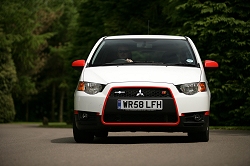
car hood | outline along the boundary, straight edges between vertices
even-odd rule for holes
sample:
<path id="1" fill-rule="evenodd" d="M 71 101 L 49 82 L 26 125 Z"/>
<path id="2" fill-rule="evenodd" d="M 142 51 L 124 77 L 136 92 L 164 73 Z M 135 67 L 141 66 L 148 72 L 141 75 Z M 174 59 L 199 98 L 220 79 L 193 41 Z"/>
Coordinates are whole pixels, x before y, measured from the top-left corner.
<path id="1" fill-rule="evenodd" d="M 194 82 L 199 82 L 201 77 L 201 72 L 200 68 L 194 67 L 169 66 L 103 66 L 101 67 L 89 67 L 85 68 L 82 76 L 82 80 L 89 82 L 93 82 L 98 83 L 105 84 L 117 82 L 158 82 L 171 83 L 176 85 L 178 84 Z"/>

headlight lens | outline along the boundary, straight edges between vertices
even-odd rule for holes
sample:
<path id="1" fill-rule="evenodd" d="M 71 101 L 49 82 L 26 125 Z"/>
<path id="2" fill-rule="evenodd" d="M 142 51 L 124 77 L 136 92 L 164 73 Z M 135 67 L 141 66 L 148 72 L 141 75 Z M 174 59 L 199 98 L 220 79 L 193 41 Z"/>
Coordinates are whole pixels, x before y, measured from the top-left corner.
<path id="1" fill-rule="evenodd" d="M 92 83 L 86 82 L 85 85 L 85 92 L 89 94 L 95 94 L 101 91 L 102 89 L 102 88 L 101 84 L 96 83 Z"/>
<path id="2" fill-rule="evenodd" d="M 103 87 L 101 84 L 97 83 L 88 82 L 84 82 L 80 81 L 78 85 L 78 91 L 83 91 L 89 94 L 96 94 L 101 91 L 102 91 Z"/>
<path id="3" fill-rule="evenodd" d="M 184 84 L 177 86 L 180 92 L 181 92 L 187 95 L 192 95 L 197 93 L 198 92 L 202 92 L 206 91 L 206 86 L 205 82 L 197 82 L 199 83 L 195 82 L 197 83 L 190 83 Z"/>

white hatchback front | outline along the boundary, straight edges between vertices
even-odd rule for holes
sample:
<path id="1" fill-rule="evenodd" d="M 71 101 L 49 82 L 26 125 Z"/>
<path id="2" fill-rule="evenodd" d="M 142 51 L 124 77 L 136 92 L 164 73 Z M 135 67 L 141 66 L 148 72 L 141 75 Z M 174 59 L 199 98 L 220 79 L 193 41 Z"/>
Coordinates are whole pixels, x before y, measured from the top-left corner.
<path id="1" fill-rule="evenodd" d="M 88 56 L 87 60 L 77 60 L 72 63 L 73 68 L 80 68 L 82 72 L 75 92 L 74 101 L 74 109 L 73 128 L 74 138 L 76 142 L 89 142 L 93 141 L 94 137 L 108 137 L 108 132 L 129 131 L 134 131 L 187 132 L 192 141 L 209 141 L 209 123 L 210 93 L 206 77 L 204 68 L 217 68 L 218 64 L 216 62 L 209 60 L 202 62 L 195 46 L 191 39 L 187 37 L 177 36 L 151 35 L 128 35 L 126 36 L 117 36 L 103 37 L 99 39 Z"/>

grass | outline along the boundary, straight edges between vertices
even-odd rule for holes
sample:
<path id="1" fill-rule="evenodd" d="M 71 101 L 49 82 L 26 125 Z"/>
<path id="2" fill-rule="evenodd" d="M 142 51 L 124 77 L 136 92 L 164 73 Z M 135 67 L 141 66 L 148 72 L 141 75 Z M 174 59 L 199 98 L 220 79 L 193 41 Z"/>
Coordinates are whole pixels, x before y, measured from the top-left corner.
<path id="1" fill-rule="evenodd" d="M 48 125 L 42 125 L 44 124 L 39 125 L 39 127 L 43 127 L 54 128 L 72 128 L 72 125 L 68 124 L 65 122 L 49 122 Z"/>
<path id="2" fill-rule="evenodd" d="M 231 130 L 250 130 L 250 126 L 210 126 L 210 129 L 213 129 L 211 130 L 216 129 Z"/>
<path id="3" fill-rule="evenodd" d="M 32 125 L 36 125 L 40 127 L 53 128 L 72 128 L 72 125 L 68 124 L 65 122 L 49 122 L 48 125 L 43 125 L 43 123 L 41 122 L 14 122 L 11 124 L 13 124 L 30 125 L 28 124 Z"/>

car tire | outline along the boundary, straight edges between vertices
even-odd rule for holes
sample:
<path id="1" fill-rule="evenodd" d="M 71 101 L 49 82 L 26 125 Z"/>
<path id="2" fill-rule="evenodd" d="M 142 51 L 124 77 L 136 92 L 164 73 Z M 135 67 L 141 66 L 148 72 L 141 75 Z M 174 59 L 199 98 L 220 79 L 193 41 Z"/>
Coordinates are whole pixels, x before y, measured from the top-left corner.
<path id="1" fill-rule="evenodd" d="M 209 127 L 207 127 L 207 130 L 198 132 L 188 132 L 188 136 L 190 140 L 190 141 L 201 142 L 208 142 L 209 140 Z"/>
<path id="2" fill-rule="evenodd" d="M 99 131 L 101 132 L 96 132 L 95 135 L 97 137 L 104 138 L 108 137 L 108 131 Z"/>
<path id="3" fill-rule="evenodd" d="M 82 130 L 79 130 L 76 125 L 75 120 L 75 118 L 73 118 L 73 134 L 75 142 L 80 143 L 88 143 L 93 142 L 94 138 L 94 133 Z"/>

